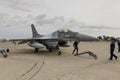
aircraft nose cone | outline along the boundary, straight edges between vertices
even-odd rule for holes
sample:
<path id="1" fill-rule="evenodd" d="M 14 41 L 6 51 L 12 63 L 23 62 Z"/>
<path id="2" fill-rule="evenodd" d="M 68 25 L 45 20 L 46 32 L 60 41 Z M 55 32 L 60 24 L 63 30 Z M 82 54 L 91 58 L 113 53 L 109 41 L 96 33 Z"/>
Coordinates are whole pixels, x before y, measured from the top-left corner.
<path id="1" fill-rule="evenodd" d="M 94 37 L 86 35 L 80 34 L 79 33 L 78 37 L 80 41 L 98 41 L 98 39 Z"/>
<path id="2" fill-rule="evenodd" d="M 98 39 L 94 37 L 88 37 L 88 40 L 91 41 L 98 41 Z"/>

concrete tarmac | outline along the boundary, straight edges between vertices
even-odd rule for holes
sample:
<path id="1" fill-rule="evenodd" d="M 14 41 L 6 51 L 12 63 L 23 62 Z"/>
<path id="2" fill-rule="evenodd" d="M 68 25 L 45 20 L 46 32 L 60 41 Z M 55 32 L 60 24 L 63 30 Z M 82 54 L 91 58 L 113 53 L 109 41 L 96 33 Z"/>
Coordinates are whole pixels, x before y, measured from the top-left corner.
<path id="1" fill-rule="evenodd" d="M 45 49 L 40 50 L 39 53 L 34 53 L 34 49 L 30 47 L 26 44 L 18 45 L 15 46 L 15 45 L 9 42 L 1 43 L 0 41 L 0 47 L 5 49 L 9 48 L 10 50 L 10 51 L 7 58 L 4 58 L 1 53 L 0 56 L 0 80 L 108 80 L 106 79 L 113 80 L 119 80 L 120 78 L 120 59 L 111 61 L 107 60 L 109 59 L 109 42 L 81 42 L 79 45 L 79 52 L 83 52 L 88 50 L 93 52 L 93 53 L 97 55 L 98 59 L 95 59 L 87 54 L 80 55 L 76 56 L 72 55 L 72 51 L 73 49 L 72 44 L 71 42 L 71 47 L 65 48 L 61 48 L 61 51 L 64 53 L 61 55 L 59 57 L 55 51 L 51 52 L 49 52 Z M 117 45 L 116 47 L 115 54 L 119 56 L 117 57 L 120 57 L 120 53 L 117 52 Z"/>

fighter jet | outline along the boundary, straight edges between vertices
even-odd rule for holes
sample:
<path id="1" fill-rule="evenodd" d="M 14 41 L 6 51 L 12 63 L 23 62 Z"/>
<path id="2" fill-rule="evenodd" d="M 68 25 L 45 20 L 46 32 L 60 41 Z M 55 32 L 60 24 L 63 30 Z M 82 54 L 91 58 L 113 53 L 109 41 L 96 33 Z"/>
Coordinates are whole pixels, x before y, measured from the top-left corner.
<path id="1" fill-rule="evenodd" d="M 69 41 L 73 41 L 77 39 L 77 40 L 82 41 L 97 41 L 97 39 L 93 37 L 87 35 L 81 34 L 77 32 L 74 32 L 68 29 L 69 30 L 61 30 L 63 29 L 55 31 L 50 34 L 46 35 L 42 35 L 38 33 L 34 25 L 35 24 L 31 24 L 32 34 L 33 37 L 29 39 L 13 39 L 10 41 L 21 41 L 17 44 L 21 44 L 26 43 L 30 46 L 35 48 L 35 51 L 36 53 L 39 52 L 39 49 L 46 47 L 46 49 L 48 49 L 50 51 L 57 50 L 57 54 L 60 55 L 61 55 L 61 52 L 59 47 L 69 47 L 68 42 Z"/>

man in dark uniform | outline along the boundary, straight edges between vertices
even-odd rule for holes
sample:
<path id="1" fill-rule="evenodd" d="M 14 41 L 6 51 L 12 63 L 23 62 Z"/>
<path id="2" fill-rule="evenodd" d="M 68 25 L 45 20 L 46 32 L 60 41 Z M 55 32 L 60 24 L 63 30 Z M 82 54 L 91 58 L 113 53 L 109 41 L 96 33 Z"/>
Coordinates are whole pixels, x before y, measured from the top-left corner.
<path id="1" fill-rule="evenodd" d="M 118 47 L 118 52 L 120 52 L 120 40 L 117 41 Z"/>
<path id="2" fill-rule="evenodd" d="M 110 56 L 109 60 L 110 60 L 114 59 L 112 58 L 115 57 L 116 61 L 118 57 L 114 54 L 115 44 L 115 39 L 111 39 L 110 48 Z"/>
<path id="3" fill-rule="evenodd" d="M 78 55 L 78 43 L 80 43 L 76 40 L 77 41 L 74 41 L 73 45 L 74 49 L 72 53 L 73 55 L 76 50 L 76 52 L 75 56 Z"/>

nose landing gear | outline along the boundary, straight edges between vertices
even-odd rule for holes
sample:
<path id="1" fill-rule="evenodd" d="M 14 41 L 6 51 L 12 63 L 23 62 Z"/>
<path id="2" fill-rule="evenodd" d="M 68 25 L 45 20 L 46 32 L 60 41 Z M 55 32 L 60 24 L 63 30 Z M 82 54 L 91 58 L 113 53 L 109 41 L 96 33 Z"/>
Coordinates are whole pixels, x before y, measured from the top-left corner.
<path id="1" fill-rule="evenodd" d="M 59 55 L 61 55 L 62 53 L 59 49 L 57 53 Z"/>

